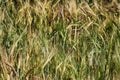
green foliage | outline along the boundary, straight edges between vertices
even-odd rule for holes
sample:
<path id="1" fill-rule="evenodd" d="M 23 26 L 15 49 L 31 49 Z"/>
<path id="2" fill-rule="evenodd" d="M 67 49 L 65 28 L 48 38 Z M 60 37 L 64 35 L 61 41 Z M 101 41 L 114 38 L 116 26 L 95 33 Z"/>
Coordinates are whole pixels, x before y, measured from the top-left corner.
<path id="1" fill-rule="evenodd" d="M 117 0 L 108 1 L 100 0 L 1 0 L 0 3 L 0 80 L 119 80 L 120 78 L 120 24 L 120 8 L 119 4 Z"/>

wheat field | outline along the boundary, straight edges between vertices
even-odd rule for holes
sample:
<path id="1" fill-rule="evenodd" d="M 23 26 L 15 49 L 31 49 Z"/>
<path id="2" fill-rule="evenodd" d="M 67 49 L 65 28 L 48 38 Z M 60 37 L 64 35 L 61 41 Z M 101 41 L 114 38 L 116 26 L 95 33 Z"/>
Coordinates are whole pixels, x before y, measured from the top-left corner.
<path id="1" fill-rule="evenodd" d="M 120 80 L 120 0 L 0 0 L 0 80 Z"/>

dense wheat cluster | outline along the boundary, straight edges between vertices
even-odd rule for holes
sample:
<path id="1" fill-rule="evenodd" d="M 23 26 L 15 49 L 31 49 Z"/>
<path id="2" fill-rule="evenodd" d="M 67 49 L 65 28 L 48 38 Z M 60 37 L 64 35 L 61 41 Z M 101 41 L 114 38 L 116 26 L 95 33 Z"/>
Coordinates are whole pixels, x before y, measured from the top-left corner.
<path id="1" fill-rule="evenodd" d="M 0 0 L 0 80 L 120 80 L 120 0 Z"/>

